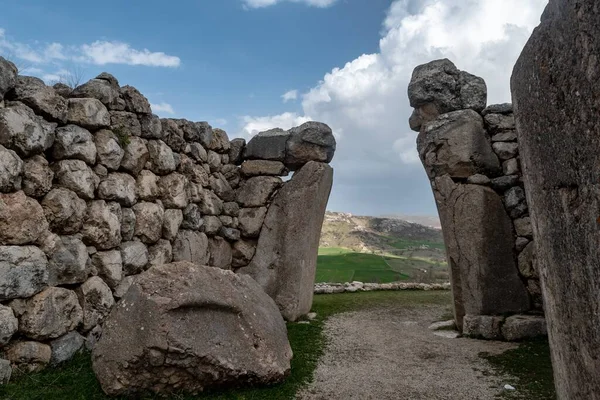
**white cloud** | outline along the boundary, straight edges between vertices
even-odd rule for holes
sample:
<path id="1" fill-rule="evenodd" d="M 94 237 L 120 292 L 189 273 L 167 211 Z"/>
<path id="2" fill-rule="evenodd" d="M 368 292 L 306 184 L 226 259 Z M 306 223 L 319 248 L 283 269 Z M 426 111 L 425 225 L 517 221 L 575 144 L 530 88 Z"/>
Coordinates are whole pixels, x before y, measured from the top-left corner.
<path id="1" fill-rule="evenodd" d="M 171 104 L 169 104 L 165 102 L 160 102 L 162 103 L 151 103 L 151 108 L 155 113 L 164 114 L 168 114 L 172 115 L 176 113 L 175 112 Z"/>
<path id="2" fill-rule="evenodd" d="M 146 66 L 163 67 L 178 67 L 180 64 L 180 58 L 175 56 L 171 56 L 161 52 L 152 52 L 147 49 L 139 50 L 131 48 L 129 44 L 118 42 L 97 41 L 91 44 L 85 44 L 81 46 L 82 59 L 91 63 L 99 65 L 112 64 L 142 65 Z"/>
<path id="3" fill-rule="evenodd" d="M 112 64 L 141 65 L 155 67 L 178 67 L 181 63 L 180 58 L 160 52 L 153 52 L 147 49 L 139 50 L 132 48 L 129 44 L 117 41 L 96 41 L 90 44 L 84 44 L 76 46 L 65 46 L 59 43 L 42 44 L 38 43 L 30 44 L 24 43 L 7 38 L 5 29 L 0 28 L 0 54 L 4 54 L 13 59 L 35 64 L 47 64 L 59 62 L 67 62 L 87 63 L 99 65 Z"/>
<path id="4" fill-rule="evenodd" d="M 242 0 L 245 7 L 252 8 L 262 8 L 271 6 L 287 1 L 297 3 L 302 3 L 306 5 L 321 8 L 325 8 L 330 6 L 339 0 Z"/>
<path id="5" fill-rule="evenodd" d="M 227 125 L 228 122 L 227 119 L 221 118 L 219 118 L 214 120 L 214 123 L 218 125 L 223 126 Z"/>
<path id="6" fill-rule="evenodd" d="M 298 96 L 298 90 L 290 90 L 282 95 L 283 102 L 286 103 L 289 101 L 297 100 Z"/>
<path id="7" fill-rule="evenodd" d="M 366 191 L 378 198 L 377 211 L 372 212 L 408 211 L 397 207 L 426 207 L 432 212 L 434 208 L 431 194 L 416 152 L 416 133 L 410 131 L 407 121 L 412 111 L 408 103 L 407 88 L 413 70 L 417 65 L 441 58 L 449 58 L 461 69 L 483 77 L 488 84 L 489 104 L 510 101 L 509 79 L 515 61 L 534 27 L 539 23 L 539 18 L 548 0 L 396 0 L 391 6 L 382 25 L 382 36 L 379 43 L 379 52 L 359 56 L 342 67 L 333 69 L 315 86 L 301 97 L 304 115 L 329 124 L 338 135 L 338 145 L 334 162 L 336 177 L 331 209 L 343 209 L 343 205 L 354 201 L 351 211 L 360 212 L 367 202 L 358 203 Z M 262 117 L 247 117 L 245 131 Z M 405 204 L 415 193 L 419 194 L 418 204 Z M 298 120 L 304 116 L 293 114 Z"/>
<path id="8" fill-rule="evenodd" d="M 242 135 L 248 138 L 250 138 L 258 133 L 277 127 L 286 130 L 311 120 L 310 117 L 296 115 L 296 113 L 287 112 L 282 114 L 262 117 L 257 117 L 245 116 L 241 118 L 244 125 Z"/>

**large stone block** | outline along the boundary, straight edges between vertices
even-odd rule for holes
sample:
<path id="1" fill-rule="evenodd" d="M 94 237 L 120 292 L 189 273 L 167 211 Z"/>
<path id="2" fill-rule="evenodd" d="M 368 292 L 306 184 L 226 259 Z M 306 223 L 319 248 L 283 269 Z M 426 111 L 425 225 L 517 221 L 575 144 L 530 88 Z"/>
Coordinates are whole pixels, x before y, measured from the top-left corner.
<path id="1" fill-rule="evenodd" d="M 443 229 L 451 278 L 457 324 L 460 329 L 463 325 L 462 321 L 464 314 L 479 315 L 497 315 L 522 312 L 529 310 L 529 299 L 526 288 L 518 275 L 518 270 L 513 255 L 514 240 L 511 221 L 499 195 L 491 189 L 482 185 L 455 184 L 449 176 L 435 178 L 435 196 Z"/>
<path id="2" fill-rule="evenodd" d="M 282 381 L 289 373 L 292 352 L 288 342 L 285 324 L 275 304 L 252 279 L 227 271 L 183 262 L 154 267 L 137 278 L 121 302 L 105 322 L 102 336 L 92 352 L 93 368 L 104 391 L 110 395 L 128 395 L 149 390 L 163 394 L 183 391 L 198 392 L 211 387 L 244 386 L 258 384 L 271 384 Z"/>
<path id="3" fill-rule="evenodd" d="M 67 159 L 78 159 L 84 161 L 90 165 L 94 165 L 96 161 L 97 151 L 92 135 L 88 130 L 76 125 L 68 125 L 56 129 L 55 141 L 53 147 L 53 156 L 56 160 Z"/>
<path id="4" fill-rule="evenodd" d="M 515 315 L 507 318 L 502 326 L 502 333 L 505 339 L 509 341 L 514 341 L 534 338 L 541 336 L 547 336 L 547 330 L 545 318 L 543 316 L 525 315 Z"/>
<path id="5" fill-rule="evenodd" d="M 48 280 L 47 259 L 45 255 L 39 248 L 32 246 L 0 246 L 0 301 L 29 297 L 39 292 L 47 286 Z"/>
<path id="6" fill-rule="evenodd" d="M 67 117 L 67 101 L 56 92 L 54 88 L 50 86 L 46 86 L 44 82 L 39 78 L 28 76 L 19 76 L 18 80 L 13 92 L 9 95 L 10 99 L 22 102 L 28 106 L 38 114 L 51 121 L 55 121 L 65 124 Z"/>
<path id="7" fill-rule="evenodd" d="M 35 242 L 48 227 L 48 223 L 45 218 L 43 209 L 37 201 L 26 196 L 22 190 L 18 192 L 6 194 L 0 193 L 0 245 L 22 245 Z"/>
<path id="8" fill-rule="evenodd" d="M 68 102 L 68 112 L 67 119 L 69 123 L 93 130 L 110 127 L 111 121 L 110 115 L 107 109 L 99 100 L 91 98 L 70 98 Z"/>
<path id="9" fill-rule="evenodd" d="M 208 264 L 209 258 L 208 243 L 208 239 L 205 233 L 201 233 L 196 231 L 186 230 L 181 229 L 178 233 L 173 243 L 172 249 L 173 253 L 173 261 L 188 261 L 200 265 L 204 265 Z"/>
<path id="10" fill-rule="evenodd" d="M 309 161 L 315 161 L 329 163 L 332 159 L 334 155 L 336 147 L 336 142 L 330 127 L 323 123 L 311 121 L 289 130 L 290 137 L 286 144 L 286 155 L 284 163 L 290 170 L 296 170 Z"/>
<path id="11" fill-rule="evenodd" d="M 325 163 L 309 162 L 294 174 L 292 178 L 276 195 L 268 211 L 256 250 L 256 254 L 249 265 L 240 270 L 255 279 L 276 302 L 285 318 L 292 321 L 309 312 L 312 304 L 319 239 L 327 202 L 333 181 L 333 170 Z"/>
<path id="12" fill-rule="evenodd" d="M 455 178 L 467 178 L 476 174 L 482 174 L 490 177 L 499 176 L 502 172 L 501 165 L 495 153 L 493 152 L 490 139 L 484 129 L 482 117 L 472 110 L 463 110 L 444 114 L 424 125 L 417 139 L 417 146 L 420 158 L 430 179 L 447 174 Z"/>
<path id="13" fill-rule="evenodd" d="M 600 343 L 600 233 L 598 220 L 600 207 L 599 182 L 600 125 L 598 117 L 600 113 L 600 72 L 598 56 L 600 45 L 600 9 L 596 0 L 551 0 L 542 16 L 540 25 L 533 33 L 514 68 L 511 85 L 525 186 L 527 192 L 544 296 L 544 307 L 547 318 L 557 398 L 562 399 L 597 399 L 600 395 L 600 359 L 597 355 Z"/>
<path id="14" fill-rule="evenodd" d="M 45 121 L 40 117 L 36 116 L 30 108 L 22 104 L 16 106 L 5 108 L 0 108 L 0 144 L 10 149 L 16 151 L 21 157 L 29 157 L 43 152 L 51 147 L 54 142 L 56 123 L 49 123 Z"/>
<path id="15" fill-rule="evenodd" d="M 237 192 L 237 202 L 244 207 L 260 207 L 266 205 L 270 199 L 272 194 L 281 186 L 282 182 L 281 178 L 277 177 L 263 176 L 257 176 L 244 181 Z"/>
<path id="16" fill-rule="evenodd" d="M 286 151 L 286 145 L 290 135 L 290 133 L 278 128 L 259 133 L 252 138 L 247 144 L 244 150 L 244 159 L 257 159 L 281 161 L 285 161 Z"/>

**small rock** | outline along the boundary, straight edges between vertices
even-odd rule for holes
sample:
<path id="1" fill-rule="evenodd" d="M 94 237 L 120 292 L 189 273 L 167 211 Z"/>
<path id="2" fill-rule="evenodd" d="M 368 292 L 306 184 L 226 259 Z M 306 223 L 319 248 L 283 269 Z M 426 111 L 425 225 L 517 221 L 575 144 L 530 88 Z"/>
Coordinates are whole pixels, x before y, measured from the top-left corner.
<path id="1" fill-rule="evenodd" d="M 108 204 L 103 200 L 97 200 L 89 203 L 88 209 L 86 215 L 83 225 L 82 231 L 84 243 L 95 247 L 100 250 L 109 250 L 118 246 L 121 241 L 121 225 L 118 215 L 114 214 Z"/>
<path id="2" fill-rule="evenodd" d="M 78 289 L 78 293 L 82 305 L 83 313 L 83 330 L 88 331 L 103 321 L 111 310 L 115 303 L 111 290 L 101 278 L 96 276 L 89 279 Z"/>
<path id="3" fill-rule="evenodd" d="M 48 161 L 43 157 L 38 155 L 26 160 L 24 164 L 22 188 L 25 193 L 29 196 L 38 198 L 45 196 L 52 188 L 52 183 L 54 176 L 54 172 L 50 169 Z M 14 178 L 15 184 L 18 182 L 18 178 Z M 2 154 L 0 154 L 0 159 L 2 159 Z M 8 174 L 9 178 L 11 175 L 9 172 Z"/>
<path id="4" fill-rule="evenodd" d="M 176 238 L 173 243 L 173 261 L 188 261 L 200 265 L 207 265 L 209 260 L 208 245 L 208 239 L 206 234 L 195 231 L 181 229 L 178 233 Z"/>
<path id="5" fill-rule="evenodd" d="M 2 385 L 7 384 L 10 380 L 12 373 L 12 368 L 9 360 L 0 359 L 0 385 Z"/>
<path id="6" fill-rule="evenodd" d="M 121 252 L 121 256 L 123 264 L 123 271 L 126 276 L 138 274 L 144 270 L 148 263 L 148 249 L 142 242 L 136 241 L 122 242 L 120 246 Z"/>
<path id="7" fill-rule="evenodd" d="M 57 124 L 44 121 L 41 117 L 36 116 L 30 108 L 22 104 L 16 106 L 5 108 L 0 108 L 0 126 L 2 126 L 2 134 L 0 134 L 0 144 L 9 149 L 13 150 L 22 157 L 30 157 L 43 152 L 51 147 L 55 138 L 55 129 Z"/>
<path id="8" fill-rule="evenodd" d="M 257 208 L 246 208 L 240 209 L 238 219 L 239 217 L 239 228 L 243 237 L 251 238 L 255 238 L 259 236 L 267 211 L 267 207 L 261 207 Z"/>
<path id="9" fill-rule="evenodd" d="M 117 250 L 108 251 L 98 252 L 92 256 L 92 264 L 97 270 L 100 277 L 107 283 L 110 288 L 115 289 L 123 279 L 123 270 L 121 252 Z"/>
<path id="10" fill-rule="evenodd" d="M 32 372 L 39 371 L 45 368 L 49 363 L 51 359 L 51 346 L 37 342 L 29 341 L 19 342 L 13 343 L 5 349 L 5 355 L 12 365 L 23 371 Z"/>
<path id="11" fill-rule="evenodd" d="M 252 177 L 243 183 L 237 193 L 237 202 L 244 207 L 260 207 L 266 205 L 271 196 L 282 184 L 281 178 L 276 177 L 259 176 L 257 177 Z"/>
<path id="12" fill-rule="evenodd" d="M 502 142 L 494 142 L 492 145 L 493 150 L 498 156 L 502 160 L 507 160 L 516 157 L 518 153 L 518 143 Z"/>
<path id="13" fill-rule="evenodd" d="M 171 241 L 175 239 L 181 225 L 183 221 L 183 212 L 178 209 L 169 209 L 164 211 L 164 219 L 162 229 L 162 235 L 164 239 Z"/>
<path id="14" fill-rule="evenodd" d="M 75 331 L 71 331 L 65 335 L 55 340 L 50 343 L 52 353 L 50 363 L 52 365 L 57 365 L 71 359 L 77 352 L 81 350 L 85 342 L 85 338 Z"/>
<path id="15" fill-rule="evenodd" d="M 137 176 L 144 167 L 149 158 L 149 152 L 144 140 L 137 137 L 129 137 L 129 142 L 124 149 L 124 155 L 121 163 L 121 167 L 128 172 L 135 176 Z"/>
<path id="16" fill-rule="evenodd" d="M 121 222 L 121 235 L 122 241 L 132 241 L 135 234 L 136 220 L 136 215 L 133 209 L 129 208 L 121 208 L 121 215 L 122 213 Z"/>
<path id="17" fill-rule="evenodd" d="M 176 167 L 175 158 L 174 160 L 173 152 L 169 146 L 161 140 L 150 140 L 147 146 L 149 153 L 149 157 L 151 164 L 151 171 L 158 175 L 165 175 L 175 171 Z"/>
<path id="18" fill-rule="evenodd" d="M 8 149 L 1 145 L 0 146 L 0 192 L 6 193 L 19 190 L 21 189 L 22 176 L 24 171 L 24 164 L 23 162 L 14 151 Z"/>
<path id="19" fill-rule="evenodd" d="M 117 136 L 110 130 L 103 129 L 95 133 L 94 137 L 94 141 L 97 151 L 98 162 L 111 170 L 117 170 L 120 166 L 125 153 L 125 152 L 120 145 Z"/>
<path id="20" fill-rule="evenodd" d="M 170 263 L 172 260 L 172 245 L 168 240 L 160 239 L 157 243 L 149 248 L 149 262 L 150 266 L 162 265 Z"/>
<path id="21" fill-rule="evenodd" d="M 11 308 L 0 304 L 0 347 L 6 345 L 17 331 L 18 329 L 18 320 L 15 316 Z"/>

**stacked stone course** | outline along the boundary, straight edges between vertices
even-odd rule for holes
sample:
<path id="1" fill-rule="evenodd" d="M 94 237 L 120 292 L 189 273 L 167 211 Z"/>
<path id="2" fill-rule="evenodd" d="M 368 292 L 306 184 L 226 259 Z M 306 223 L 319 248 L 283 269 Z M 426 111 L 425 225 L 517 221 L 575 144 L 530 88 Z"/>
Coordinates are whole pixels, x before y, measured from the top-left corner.
<path id="1" fill-rule="evenodd" d="M 132 86 L 120 86 L 116 78 L 106 72 L 73 90 L 64 85 L 46 86 L 40 79 L 19 75 L 14 65 L 0 57 L 0 356 L 19 368 L 33 370 L 68 359 L 85 344 L 92 348 L 100 333 L 102 323 L 117 301 L 124 295 L 136 276 L 152 266 L 183 260 L 242 273 L 253 260 L 263 234 L 271 229 L 263 224 L 283 188 L 294 183 L 304 169 L 317 167 L 322 172 L 313 177 L 325 186 L 318 194 L 328 200 L 332 171 L 328 164 L 335 150 L 335 139 L 326 124 L 311 122 L 288 131 L 278 131 L 278 141 L 272 144 L 269 133 L 256 135 L 247 146 L 243 138 L 230 141 L 225 131 L 213 128 L 206 122 L 193 122 L 182 119 L 162 119 L 153 114 L 148 100 Z M 315 256 L 304 255 L 303 268 L 314 275 Z M 291 199 L 295 207 L 307 208 L 314 198 Z M 308 225 L 300 223 L 298 231 L 318 237 L 318 232 L 307 232 Z M 293 314 L 284 315 L 291 320 L 308 311 L 301 307 Z M 297 169 L 294 177 L 285 184 L 280 178 Z M 283 272 L 274 271 L 275 280 L 284 280 Z M 267 293 L 275 299 L 278 288 Z M 272 243 L 266 243 L 262 251 L 268 251 Z M 315 215 L 325 213 L 316 206 Z"/>
<path id="2" fill-rule="evenodd" d="M 459 70 L 449 60 L 443 59 L 419 66 L 414 71 L 408 91 L 411 106 L 415 108 L 410 120 L 410 127 L 419 132 L 417 143 L 419 154 L 431 183 L 442 223 L 451 275 L 456 323 L 464 334 L 492 339 L 512 339 L 519 338 L 513 326 L 522 324 L 524 337 L 531 336 L 531 325 L 535 324 L 535 333 L 545 333 L 541 293 L 533 240 L 533 235 L 522 175 L 512 104 L 487 105 L 487 89 L 483 79 Z M 530 317 L 505 320 L 505 315 L 530 313 Z M 503 325 L 510 322 L 511 328 L 504 334 Z"/>

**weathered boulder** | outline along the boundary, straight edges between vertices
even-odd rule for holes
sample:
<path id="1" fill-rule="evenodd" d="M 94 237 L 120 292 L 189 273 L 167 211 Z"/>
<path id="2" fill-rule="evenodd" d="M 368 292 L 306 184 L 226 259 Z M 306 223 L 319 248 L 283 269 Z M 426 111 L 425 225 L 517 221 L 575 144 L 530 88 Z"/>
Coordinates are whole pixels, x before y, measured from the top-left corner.
<path id="1" fill-rule="evenodd" d="M 129 395 L 147 390 L 163 394 L 182 391 L 195 393 L 211 387 L 237 385 L 271 384 L 282 381 L 289 373 L 292 352 L 288 342 L 285 324 L 274 303 L 252 279 L 228 271 L 181 262 L 152 268 L 137 278 L 121 302 L 105 322 L 102 337 L 93 350 L 93 367 L 104 391 L 110 395 Z"/>
<path id="2" fill-rule="evenodd" d="M 21 189 L 22 177 L 24 170 L 24 163 L 14 151 L 8 149 L 1 145 L 0 146 L 0 192 L 9 192 L 16 191 Z"/>
<path id="3" fill-rule="evenodd" d="M 180 163 L 177 170 L 181 174 L 187 177 L 189 181 L 205 186 L 209 185 L 209 177 L 208 173 L 200 164 L 196 164 L 192 159 L 184 155 L 181 158 Z"/>
<path id="4" fill-rule="evenodd" d="M 204 223 L 200 209 L 197 204 L 189 204 L 183 211 L 183 221 L 181 225 L 182 229 L 196 230 L 200 230 Z"/>
<path id="5" fill-rule="evenodd" d="M 141 129 L 141 137 L 148 139 L 162 139 L 163 137 L 162 125 L 160 119 L 157 115 L 153 114 L 140 114 L 139 118 Z"/>
<path id="6" fill-rule="evenodd" d="M 95 253 L 92 257 L 92 264 L 96 269 L 98 274 L 109 287 L 113 289 L 117 287 L 123 278 L 123 265 L 120 251 L 116 250 L 109 251 L 103 251 Z"/>
<path id="7" fill-rule="evenodd" d="M 161 140 L 150 140 L 147 145 L 149 153 L 149 157 L 151 164 L 151 171 L 158 175 L 165 175 L 175 171 L 176 167 L 175 160 L 172 149 Z"/>
<path id="8" fill-rule="evenodd" d="M 142 242 L 134 240 L 135 241 L 124 242 L 120 244 L 121 255 L 123 266 L 123 271 L 126 276 L 137 274 L 143 271 L 148 264 L 148 249 Z"/>
<path id="9" fill-rule="evenodd" d="M 249 264 L 253 257 L 255 253 L 256 249 L 256 241 L 240 240 L 234 243 L 232 250 L 232 267 L 237 268 L 244 267 Z"/>
<path id="10" fill-rule="evenodd" d="M 210 256 L 208 264 L 213 267 L 224 269 L 231 269 L 232 263 L 232 250 L 231 246 L 228 241 L 220 237 L 215 237 L 210 239 L 209 240 L 209 252 Z"/>
<path id="11" fill-rule="evenodd" d="M 22 187 L 24 192 L 29 196 L 38 198 L 47 194 L 52 188 L 52 183 L 54 176 L 54 174 L 50 167 L 48 162 L 44 157 L 37 155 L 26 160 L 23 167 L 23 176 Z M 6 175 L 11 176 L 12 175 L 5 170 Z M 14 178 L 14 182 L 18 182 L 18 178 Z M 0 153 L 0 157 L 0 158 L 5 157 Z M 1 171 L 0 175 L 4 174 Z M 0 151 L 2 153 L 1 148 Z"/>
<path id="12" fill-rule="evenodd" d="M 31 109 L 23 104 L 20 104 L 15 106 L 6 108 L 0 108 L 0 144 L 10 149 L 16 151 L 21 157 L 29 157 L 43 152 L 51 147 L 54 142 L 56 123 L 50 123 L 35 115 Z"/>
<path id="13" fill-rule="evenodd" d="M 128 112 L 122 111 L 110 111 L 111 123 L 110 129 L 115 133 L 121 142 L 126 142 L 128 137 L 129 138 L 133 136 L 137 137 L 141 136 L 141 125 L 138 118 L 136 114 Z"/>
<path id="14" fill-rule="evenodd" d="M 128 172 L 135 176 L 139 174 L 149 159 L 149 152 L 144 140 L 137 137 L 130 137 L 128 140 L 129 142 L 124 149 L 124 155 L 121 162 L 121 167 Z"/>
<path id="15" fill-rule="evenodd" d="M 546 320 L 543 316 L 525 315 L 515 315 L 507 318 L 502 326 L 502 334 L 506 340 L 511 341 L 523 340 L 547 335 Z"/>
<path id="16" fill-rule="evenodd" d="M 241 166 L 241 173 L 246 176 L 258 176 L 263 175 L 284 176 L 288 173 L 283 163 L 279 161 L 261 160 L 248 160 L 243 162 Z"/>
<path id="17" fill-rule="evenodd" d="M 99 100 L 91 98 L 70 98 L 68 102 L 68 112 L 67 119 L 70 124 L 78 125 L 87 129 L 94 130 L 105 128 L 109 128 L 111 124 L 111 120 L 110 115 L 107 109 Z"/>
<path id="18" fill-rule="evenodd" d="M 498 158 L 492 150 L 490 140 L 484 129 L 482 117 L 473 110 L 462 110 L 441 115 L 423 126 L 417 140 L 417 148 L 422 162 L 430 179 L 446 174 L 456 178 L 467 178 L 475 174 L 481 174 L 491 177 L 500 175 L 502 171 Z"/>
<path id="19" fill-rule="evenodd" d="M 47 259 L 45 255 L 39 248 L 32 246 L 0 246 L 0 301 L 18 298 L 24 298 L 29 297 L 41 291 L 48 283 Z"/>
<path id="20" fill-rule="evenodd" d="M 125 110 L 129 112 L 135 113 L 146 114 L 151 114 L 151 107 L 149 101 L 134 87 L 127 85 L 121 88 L 121 95 L 125 103 Z"/>
<path id="21" fill-rule="evenodd" d="M 0 56 L 0 100 L 7 92 L 15 87 L 17 83 L 18 70 L 16 66 L 11 62 Z"/>
<path id="22" fill-rule="evenodd" d="M 98 100 L 111 110 L 118 109 L 123 109 L 122 99 L 120 99 L 120 95 L 118 81 L 111 76 L 114 79 L 101 79 L 101 74 L 98 77 L 78 86 L 71 92 L 69 97 L 84 98 L 93 98 Z"/>
<path id="23" fill-rule="evenodd" d="M 465 314 L 476 315 L 497 315 L 527 311 L 529 307 L 529 299 L 526 288 L 518 276 L 513 254 L 512 223 L 498 194 L 491 189 L 482 185 L 456 184 L 446 175 L 435 179 L 435 187 L 434 194 L 443 227 L 452 227 L 443 230 L 453 291 L 455 318 L 459 329 L 463 328 L 463 318 Z"/>
<path id="24" fill-rule="evenodd" d="M 12 343 L 6 348 L 5 353 L 6 358 L 10 361 L 12 366 L 17 368 L 22 371 L 31 372 L 39 371 L 45 368 L 49 363 L 51 359 L 51 347 L 48 345 L 32 341 L 22 341 Z"/>
<path id="25" fill-rule="evenodd" d="M 152 244 L 158 241 L 162 235 L 164 213 L 164 209 L 155 203 L 146 202 L 142 202 L 135 205 L 133 208 L 135 215 L 135 235 L 140 238 L 141 241 L 148 244 Z"/>
<path id="26" fill-rule="evenodd" d="M 262 132 L 257 134 L 248 142 L 244 150 L 244 159 L 257 159 L 281 161 L 285 161 L 286 151 L 286 146 L 287 142 L 290 137 L 290 132 L 283 131 L 282 129 L 277 128 Z"/>
<path id="27" fill-rule="evenodd" d="M 254 258 L 248 266 L 240 271 L 253 277 L 276 302 L 285 318 L 292 321 L 309 312 L 312 304 L 319 238 L 333 178 L 333 170 L 325 163 L 309 162 L 294 174 L 292 178 L 276 195 L 267 213 Z"/>
<path id="28" fill-rule="evenodd" d="M 125 206 L 132 206 L 136 201 L 136 180 L 130 175 L 126 173 L 111 173 L 98 185 L 98 198 L 108 201 L 116 201 Z"/>
<path id="29" fill-rule="evenodd" d="M 464 316 L 463 322 L 462 331 L 465 336 L 490 340 L 498 340 L 502 339 L 502 335 L 501 328 L 504 321 L 504 317 L 491 315 L 472 315 L 468 314 Z"/>
<path id="30" fill-rule="evenodd" d="M 241 164 L 243 160 L 243 156 L 246 143 L 245 139 L 241 138 L 235 138 L 230 143 L 230 147 L 229 154 L 230 162 L 236 165 Z"/>
<path id="31" fill-rule="evenodd" d="M 59 338 L 54 340 L 50 343 L 51 349 L 51 354 L 50 365 L 57 365 L 71 359 L 76 353 L 82 349 L 85 341 L 85 337 L 74 331 L 72 331 Z"/>
<path id="32" fill-rule="evenodd" d="M 267 207 L 260 207 L 258 208 L 246 208 L 240 209 L 238 218 L 239 220 L 239 228 L 241 232 L 242 236 L 249 238 L 254 238 L 259 236 L 267 211 Z"/>
<path id="33" fill-rule="evenodd" d="M 55 339 L 78 327 L 82 320 L 82 309 L 79 303 L 75 292 L 62 288 L 54 287 L 50 287 L 28 299 L 19 299 L 11 301 L 10 306 L 14 311 L 19 320 L 19 332 L 32 339 L 39 340 Z"/>
<path id="34" fill-rule="evenodd" d="M 173 261 L 188 261 L 200 265 L 207 265 L 209 260 L 208 245 L 208 239 L 205 233 L 201 233 L 196 231 L 186 230 L 181 229 L 178 233 L 172 245 L 173 257 Z"/>
<path id="35" fill-rule="evenodd" d="M 90 272 L 89 265 L 89 257 L 87 249 L 84 243 L 76 236 L 67 236 L 57 237 L 48 239 L 43 249 L 48 258 L 48 283 L 53 286 L 56 285 L 75 284 L 84 282 L 87 278 Z"/>
<path id="36" fill-rule="evenodd" d="M 142 170 L 137 177 L 136 186 L 136 193 L 138 197 L 142 200 L 147 201 L 153 201 L 160 196 L 160 191 L 158 185 L 158 177 L 150 171 L 146 170 Z"/>
<path id="37" fill-rule="evenodd" d="M 220 170 L 222 165 L 222 161 L 221 156 L 217 153 L 211 150 L 208 150 L 207 155 L 207 162 L 211 172 L 219 171 Z"/>
<path id="38" fill-rule="evenodd" d="M 121 235 L 123 241 L 132 241 L 135 234 L 136 218 L 136 214 L 132 208 L 127 208 L 121 207 Z"/>
<path id="39" fill-rule="evenodd" d="M 94 199 L 94 193 L 99 183 L 99 179 L 85 162 L 80 160 L 62 160 L 53 165 L 55 175 L 58 185 L 74 191 L 79 196 L 86 200 L 90 200 Z"/>
<path id="40" fill-rule="evenodd" d="M 226 132 L 221 129 L 216 128 L 212 130 L 212 137 L 207 147 L 208 149 L 213 150 L 220 153 L 227 153 L 230 149 L 230 144 L 229 139 Z"/>
<path id="41" fill-rule="evenodd" d="M 162 234 L 163 238 L 171 241 L 176 237 L 180 227 L 183 221 L 183 212 L 178 209 L 169 209 L 164 211 L 164 219 L 162 229 Z"/>
<path id="42" fill-rule="evenodd" d="M 223 201 L 216 196 L 212 191 L 208 190 L 203 190 L 200 194 L 200 199 L 199 204 L 202 214 L 209 215 L 220 215 L 223 209 Z"/>
<path id="43" fill-rule="evenodd" d="M 53 147 L 53 157 L 58 160 L 65 159 L 79 159 L 91 165 L 95 164 L 97 152 L 91 133 L 87 130 L 76 125 L 68 125 L 56 129 L 55 141 Z"/>
<path id="44" fill-rule="evenodd" d="M 203 229 L 206 234 L 210 236 L 213 236 L 219 233 L 220 233 L 221 229 L 223 225 L 219 217 L 215 216 L 205 216 L 204 218 L 204 222 Z"/>
<path id="45" fill-rule="evenodd" d="M 119 168 L 125 153 L 123 149 L 122 149 L 116 136 L 112 131 L 104 129 L 95 133 L 94 137 L 94 141 L 97 151 L 98 162 L 111 170 L 116 170 Z"/>
<path id="46" fill-rule="evenodd" d="M 164 239 L 160 239 L 153 246 L 149 247 L 149 265 L 152 266 L 167 264 L 171 262 L 173 257 L 172 245 L 169 241 Z"/>
<path id="47" fill-rule="evenodd" d="M 236 196 L 235 192 L 229 183 L 226 179 L 224 175 L 219 172 L 216 172 L 210 176 L 209 183 L 212 190 L 216 195 L 224 201 L 234 201 Z"/>
<path id="48" fill-rule="evenodd" d="M 77 293 L 82 306 L 83 314 L 83 330 L 88 331 L 102 322 L 111 310 L 115 303 L 111 290 L 100 277 L 95 276 L 90 278 L 82 285 L 78 288 Z"/>
<path id="49" fill-rule="evenodd" d="M 91 201 L 88 207 L 82 230 L 83 240 L 86 244 L 93 246 L 100 250 L 108 250 L 118 246 L 121 241 L 121 225 L 118 217 L 104 200 Z"/>
<path id="50" fill-rule="evenodd" d="M 518 154 L 518 144 L 510 142 L 494 142 L 492 145 L 494 151 L 498 156 L 502 160 L 507 160 L 516 157 Z"/>
<path id="51" fill-rule="evenodd" d="M 43 209 L 38 202 L 31 198 L 26 196 L 23 191 L 4 194 L 0 192 L 0 245 L 22 245 L 35 242 L 48 227 L 48 223 L 45 218 Z"/>
<path id="52" fill-rule="evenodd" d="M 309 161 L 315 161 L 329 163 L 332 159 L 334 155 L 336 147 L 336 142 L 330 127 L 323 123 L 310 121 L 289 130 L 290 136 L 286 144 L 286 155 L 284 163 L 290 170 L 296 170 Z"/>
<path id="53" fill-rule="evenodd" d="M 279 177 L 261 176 L 257 176 L 244 181 L 237 192 L 237 202 L 244 207 L 260 207 L 266 205 L 274 191 L 278 189 L 282 185 L 282 181 Z"/>
<path id="54" fill-rule="evenodd" d="M 172 173 L 168 175 L 160 177 L 158 183 L 159 191 L 161 195 L 161 199 L 166 209 L 167 208 L 175 208 L 184 209 L 188 203 L 188 198 L 186 188 L 187 184 L 187 180 L 185 176 L 178 173 Z"/>
<path id="55" fill-rule="evenodd" d="M 18 329 L 18 320 L 15 316 L 12 309 L 8 306 L 0 305 L 0 347 L 6 345 L 17 331 Z"/>
<path id="56" fill-rule="evenodd" d="M 86 211 L 86 204 L 84 200 L 78 197 L 76 193 L 68 189 L 58 187 L 51 190 L 44 198 L 41 203 L 46 219 L 49 223 L 50 229 L 55 232 L 62 234 L 72 234 L 77 233 L 81 229 Z"/>
<path id="57" fill-rule="evenodd" d="M 177 120 L 171 119 L 161 119 L 162 133 L 164 140 L 169 146 L 173 151 L 178 152 L 184 151 L 187 144 L 184 138 L 184 134 L 177 124 Z"/>
<path id="58" fill-rule="evenodd" d="M 418 66 L 414 71 L 408 89 L 408 95 L 411 107 L 416 108 L 411 118 L 410 125 L 413 130 L 419 131 L 422 125 L 434 119 L 442 114 L 458 110 L 470 109 L 480 113 L 486 107 L 487 99 L 487 88 L 484 80 L 480 78 L 463 71 L 459 71 L 453 63 L 447 59 L 442 59 Z"/>
<path id="59" fill-rule="evenodd" d="M 46 86 L 44 82 L 39 78 L 27 76 L 19 76 L 15 88 L 10 94 L 10 99 L 22 102 L 31 108 L 35 112 L 40 115 L 49 120 L 65 123 L 67 118 L 67 101 L 56 92 L 54 88 L 50 86 Z"/>

